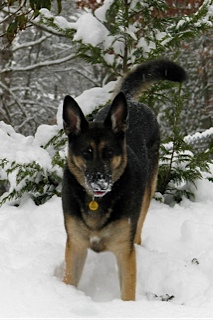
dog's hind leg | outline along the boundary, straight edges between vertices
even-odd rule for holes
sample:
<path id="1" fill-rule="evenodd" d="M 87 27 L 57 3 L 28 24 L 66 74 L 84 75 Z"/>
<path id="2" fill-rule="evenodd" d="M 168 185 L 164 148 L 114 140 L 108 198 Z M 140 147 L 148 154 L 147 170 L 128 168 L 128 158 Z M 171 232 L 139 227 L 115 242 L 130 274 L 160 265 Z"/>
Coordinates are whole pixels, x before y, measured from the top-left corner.
<path id="1" fill-rule="evenodd" d="M 147 183 L 142 202 L 141 210 L 139 218 L 137 224 L 136 235 L 135 233 L 134 243 L 141 245 L 141 235 L 142 229 L 150 204 L 150 202 L 152 198 L 154 195 L 156 186 L 157 176 L 157 171 L 153 176 L 151 182 L 152 183 Z"/>
<path id="2" fill-rule="evenodd" d="M 150 188 L 148 185 L 145 190 L 145 191 L 142 202 L 141 210 L 139 218 L 137 224 L 136 235 L 135 233 L 134 243 L 141 245 L 141 234 L 144 221 L 149 208 L 151 195 L 150 194 Z"/>
<path id="3" fill-rule="evenodd" d="M 64 282 L 67 284 L 73 285 L 77 287 L 78 284 L 82 273 L 87 254 L 87 249 L 85 248 L 81 248 L 77 246 L 71 242 L 68 235 L 66 246 L 65 255 L 65 269 Z"/>

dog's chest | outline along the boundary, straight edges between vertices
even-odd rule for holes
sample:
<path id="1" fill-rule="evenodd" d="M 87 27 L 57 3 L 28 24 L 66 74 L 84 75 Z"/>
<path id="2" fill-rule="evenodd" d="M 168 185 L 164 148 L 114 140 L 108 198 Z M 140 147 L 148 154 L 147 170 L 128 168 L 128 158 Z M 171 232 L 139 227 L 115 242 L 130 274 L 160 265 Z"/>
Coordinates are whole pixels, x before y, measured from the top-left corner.
<path id="1" fill-rule="evenodd" d="M 102 229 L 110 217 L 112 210 L 110 207 L 105 209 L 103 209 L 101 205 L 94 201 L 90 201 L 92 202 L 88 202 L 88 203 L 85 207 L 81 209 L 82 218 L 84 222 L 85 225 L 91 230 L 98 230 Z M 94 204 L 91 203 L 94 202 Z"/>
<path id="2" fill-rule="evenodd" d="M 91 249 L 96 252 L 108 251 L 112 251 L 113 253 L 116 249 L 119 242 L 120 243 L 124 244 L 127 242 L 129 243 L 130 236 L 131 232 L 131 228 L 130 221 L 127 219 L 123 220 L 120 220 L 109 223 L 108 225 L 104 227 L 99 230 L 90 230 L 85 226 L 80 230 L 79 235 L 84 242 L 84 246 Z"/>
<path id="3" fill-rule="evenodd" d="M 103 215 L 96 209 L 94 213 L 82 212 L 82 219 L 72 217 L 70 216 L 67 221 L 67 228 L 68 232 L 71 237 L 73 242 L 79 247 L 89 248 L 96 252 L 107 251 L 114 251 L 117 243 L 124 243 L 130 238 L 131 230 L 131 218 L 126 218 L 113 221 L 112 222 L 111 218 L 109 223 L 108 219 L 111 213 L 110 210 Z"/>

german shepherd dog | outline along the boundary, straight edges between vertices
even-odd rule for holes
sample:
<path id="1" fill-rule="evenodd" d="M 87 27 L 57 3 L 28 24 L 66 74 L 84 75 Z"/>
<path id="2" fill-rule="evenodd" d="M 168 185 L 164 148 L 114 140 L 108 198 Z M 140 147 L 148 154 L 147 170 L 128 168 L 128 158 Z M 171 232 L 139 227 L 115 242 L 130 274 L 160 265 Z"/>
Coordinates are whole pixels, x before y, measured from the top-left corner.
<path id="1" fill-rule="evenodd" d="M 158 165 L 160 137 L 158 123 L 152 111 L 145 105 L 133 100 L 149 83 L 159 80 L 166 80 L 180 82 L 186 80 L 186 73 L 181 67 L 171 61 L 163 60 L 156 60 L 138 66 L 125 77 L 122 81 L 117 94 L 111 104 L 101 109 L 94 121 L 88 122 L 77 103 L 71 96 L 65 96 L 63 110 L 64 130 L 68 137 L 68 155 L 67 164 L 64 171 L 62 197 L 65 226 L 67 237 L 65 256 L 65 268 L 64 283 L 77 286 L 80 279 L 86 258 L 88 247 L 96 252 L 109 251 L 114 253 L 117 260 L 120 280 L 121 296 L 122 300 L 135 300 L 136 282 L 136 256 L 134 244 L 141 244 L 141 231 L 151 199 L 155 191 Z"/>

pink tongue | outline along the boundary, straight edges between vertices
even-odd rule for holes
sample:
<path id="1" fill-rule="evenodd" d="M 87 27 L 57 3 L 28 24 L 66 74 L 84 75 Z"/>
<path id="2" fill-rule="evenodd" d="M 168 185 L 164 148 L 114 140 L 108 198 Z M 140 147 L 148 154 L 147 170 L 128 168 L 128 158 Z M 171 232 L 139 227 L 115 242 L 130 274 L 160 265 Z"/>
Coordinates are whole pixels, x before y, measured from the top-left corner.
<path id="1" fill-rule="evenodd" d="M 95 196 L 102 196 L 106 193 L 103 191 L 97 191 L 96 193 L 95 191 Z"/>

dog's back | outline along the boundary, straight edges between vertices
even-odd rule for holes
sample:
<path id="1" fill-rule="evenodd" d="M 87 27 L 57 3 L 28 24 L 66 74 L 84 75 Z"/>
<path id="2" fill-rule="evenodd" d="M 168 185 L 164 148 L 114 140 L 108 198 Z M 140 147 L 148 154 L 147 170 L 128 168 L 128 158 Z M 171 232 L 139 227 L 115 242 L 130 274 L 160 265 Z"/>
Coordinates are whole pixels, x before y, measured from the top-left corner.
<path id="1" fill-rule="evenodd" d="M 160 138 L 158 123 L 155 116 L 149 107 L 135 100 L 149 86 L 154 82 L 164 80 L 176 82 L 182 82 L 186 80 L 187 76 L 183 68 L 173 62 L 166 60 L 160 59 L 141 64 L 130 72 L 120 81 L 120 85 L 116 88 L 116 92 L 123 92 L 127 100 L 129 112 L 129 127 L 126 135 L 127 139 L 127 144 L 137 153 L 141 144 L 145 143 L 148 147 L 153 144 L 154 140 L 159 142 Z M 106 116 L 110 108 L 110 104 L 100 110 L 96 117 L 97 121 L 103 120 Z"/>
<path id="2" fill-rule="evenodd" d="M 129 113 L 129 126 L 126 135 L 127 144 L 134 152 L 141 161 L 141 166 L 144 166 L 144 157 L 148 156 L 148 160 L 149 166 L 148 170 L 149 180 L 156 174 L 159 155 L 160 135 L 159 126 L 156 118 L 151 109 L 146 105 L 136 101 L 137 97 L 149 86 L 154 82 L 164 80 L 176 82 L 182 82 L 186 80 L 187 76 L 183 68 L 173 62 L 167 60 L 159 59 L 140 65 L 127 74 L 127 76 L 120 80 L 120 84 L 116 89 L 117 92 L 123 92 L 127 100 Z M 95 119 L 99 121 L 104 119 L 109 111 L 110 106 L 106 106 L 100 110 Z M 153 186 L 153 193 L 154 191 L 154 184 Z"/>

